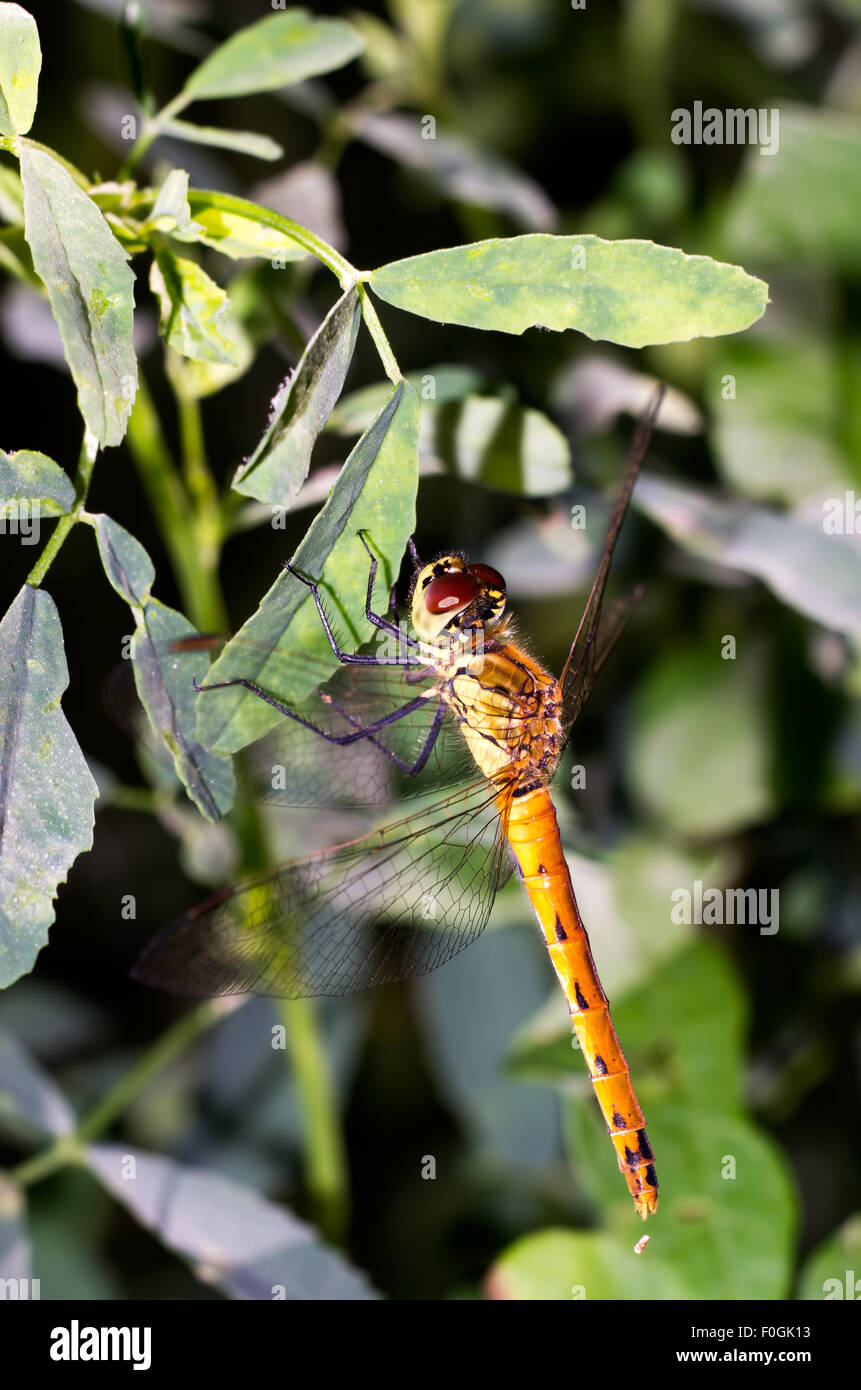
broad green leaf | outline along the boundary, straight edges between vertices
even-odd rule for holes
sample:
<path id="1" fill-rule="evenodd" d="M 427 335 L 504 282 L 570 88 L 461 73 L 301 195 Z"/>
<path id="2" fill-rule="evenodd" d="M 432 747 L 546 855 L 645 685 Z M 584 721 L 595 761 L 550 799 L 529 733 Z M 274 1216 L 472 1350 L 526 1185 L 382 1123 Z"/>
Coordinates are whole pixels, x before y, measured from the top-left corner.
<path id="1" fill-rule="evenodd" d="M 641 974 L 635 988 L 619 995 L 614 985 L 608 985 L 614 1020 L 643 1109 L 648 1113 L 653 1103 L 697 1106 L 706 1094 L 715 1111 L 738 1113 L 741 1107 L 741 1074 L 745 1008 L 740 986 L 723 953 L 702 939 L 666 958 L 656 957 L 651 974 Z M 570 1022 L 563 1017 L 559 1027 L 535 1020 L 516 1038 L 508 1063 L 515 1072 L 532 1075 L 568 1091 L 578 1084 L 587 1105 L 593 1104 L 581 1057 L 572 1045 Z M 591 926 L 602 982 L 608 978 L 601 961 L 604 938 L 595 918 L 586 917 L 587 927 Z M 671 889 L 664 897 L 664 919 L 671 932 Z M 692 887 L 691 880 L 680 879 L 678 886 Z"/>
<path id="2" fill-rule="evenodd" d="M 786 1164 L 775 1145 L 742 1117 L 713 1109 L 706 1093 L 698 1106 L 680 1106 L 640 1095 L 659 1182 L 659 1210 L 647 1223 L 652 1242 L 643 1259 L 659 1250 L 661 1259 L 683 1277 L 689 1299 L 782 1299 L 789 1296 L 797 1203 Z M 599 1195 L 616 1220 L 629 1210 L 631 1201 L 616 1164 L 604 1123 L 593 1103 L 572 1102 L 566 1106 L 568 1135 L 578 1179 Z M 631 1207 L 630 1227 L 635 1239 L 643 1230 Z M 719 1009 L 719 998 L 711 1006 Z"/>
<path id="3" fill-rule="evenodd" d="M 132 606 L 142 608 L 150 598 L 150 591 L 155 579 L 155 568 L 145 549 L 131 534 L 106 514 L 96 514 L 93 520 L 100 555 L 107 578 L 120 597 Z"/>
<path id="4" fill-rule="evenodd" d="M 20 508 L 22 501 L 27 502 L 32 514 L 47 517 L 55 517 L 71 512 L 75 502 L 75 490 L 71 480 L 53 460 L 36 451 L 25 450 L 9 453 L 0 450 L 0 517 L 16 513 Z"/>
<path id="5" fill-rule="evenodd" d="M 71 1133 L 75 1127 L 75 1116 L 64 1097 L 51 1080 L 40 1068 L 27 1050 L 10 1031 L 0 1030 L 0 1129 L 6 1134 L 20 1130 L 27 1138 L 53 1136 Z"/>
<path id="6" fill-rule="evenodd" d="M 36 20 L 24 9 L 15 3 L 1 3 L 0 8 L 0 135 L 23 134 L 29 130 L 34 117 L 38 98 L 38 83 L 42 57 Z"/>
<path id="7" fill-rule="evenodd" d="M 362 51 L 363 43 L 358 34 L 345 21 L 313 18 L 306 9 L 292 9 L 279 14 L 270 15 L 239 31 L 218 48 L 193 72 L 183 89 L 192 99 L 232 97 L 280 88 L 344 66 Z"/>
<path id="8" fill-rule="evenodd" d="M 357 290 L 353 287 L 344 293 L 331 309 L 308 344 L 293 375 L 280 388 L 274 399 L 267 429 L 253 454 L 236 472 L 231 486 L 241 494 L 284 507 L 290 506 L 307 476 L 314 445 L 340 395 L 352 359 L 361 318 L 361 304 Z"/>
<path id="9" fill-rule="evenodd" d="M 823 510 L 818 524 L 734 501 L 724 501 L 695 489 L 655 477 L 641 477 L 634 495 L 635 504 L 687 550 L 710 561 L 761 578 L 781 600 L 833 630 L 861 633 L 861 553 L 850 535 L 826 531 L 826 524 L 845 529 L 845 496 L 839 495 Z"/>
<path id="10" fill-rule="evenodd" d="M 230 311 L 228 295 L 195 262 L 177 256 L 163 248 L 158 248 L 151 267 L 150 286 L 160 305 L 160 332 L 170 346 L 181 355 L 197 360 L 238 366 L 239 357 L 236 345 L 224 335 L 225 321 Z"/>
<path id="11" fill-rule="evenodd" d="M 749 152 L 728 212 L 728 234 L 731 245 L 745 255 L 777 263 L 824 265 L 851 273 L 861 267 L 861 243 L 857 234 L 857 208 L 861 202 L 861 120 L 853 114 L 781 103 L 779 155 L 763 158 L 754 146 Z"/>
<path id="12" fill-rule="evenodd" d="M 369 561 L 356 532 L 365 528 L 370 546 L 382 560 L 380 584 L 391 584 L 414 526 L 418 467 L 419 401 L 410 385 L 400 382 L 368 431 L 359 440 L 338 476 L 327 501 L 312 524 L 293 559 L 302 572 L 321 581 L 321 592 L 343 641 L 353 649 L 372 632 L 364 613 Z M 284 700 L 297 700 L 309 693 L 308 676 L 292 667 L 291 650 L 319 655 L 333 669 L 338 665 L 327 642 L 308 589 L 292 576 L 283 571 L 238 634 L 236 643 L 229 643 L 210 672 L 212 681 L 244 676 L 255 680 Z M 204 745 L 230 753 L 250 743 L 283 717 L 261 700 L 235 690 L 222 690 L 200 697 L 198 734 Z M 259 643 L 264 654 L 249 667 L 249 649 L 244 639 Z"/>
<path id="13" fill-rule="evenodd" d="M 54 602 L 47 593 L 25 584 L 0 623 L 0 824 L 4 829 L 0 841 L 0 988 L 9 984 L 30 970 L 40 949 L 46 944 L 57 887 L 78 855 L 92 846 L 93 806 L 98 790 L 59 704 L 68 681 L 60 622 Z"/>
<path id="14" fill-rule="evenodd" d="M 160 135 L 197 144 L 226 149 L 268 161 L 281 159 L 285 150 L 269 137 L 257 133 L 197 125 L 177 119 L 165 123 L 160 129 Z"/>
<path id="15" fill-rule="evenodd" d="M 625 750 L 627 782 L 637 801 L 663 824 L 684 836 L 709 836 L 732 832 L 767 818 L 776 809 L 771 774 L 769 695 L 763 665 L 757 654 L 741 651 L 736 660 L 722 659 L 720 641 L 716 637 L 710 644 L 662 655 L 647 671 L 635 693 L 630 734 Z"/>
<path id="16" fill-rule="evenodd" d="M 846 1220 L 837 1230 L 818 1245 L 808 1256 L 800 1273 L 797 1297 L 805 1301 L 858 1300 L 861 1296 L 861 1214 L 855 1214 Z"/>
<path id="17" fill-rule="evenodd" d="M 796 331 L 747 336 L 725 342 L 707 377 L 712 385 L 711 408 L 714 425 L 713 437 L 722 478 L 734 489 L 757 500 L 775 500 L 791 506 L 808 497 L 829 497 L 851 485 L 852 480 L 839 442 L 840 412 L 837 359 L 832 346 L 807 323 Z M 730 397 L 725 389 L 734 387 Z"/>
<path id="18" fill-rule="evenodd" d="M 505 239 L 497 239 L 425 253 L 386 265 L 371 274 L 370 285 L 380 297 L 404 310 L 437 321 L 518 334 L 535 325 L 556 330 L 575 328 L 592 338 L 635 347 L 738 332 L 762 316 L 767 302 L 767 286 L 738 267 L 643 240 L 609 242 L 594 236 L 556 236 L 538 233 Z"/>
<path id="19" fill-rule="evenodd" d="M 655 1250 L 649 1249 L 641 1255 L 634 1253 L 634 1236 L 626 1240 L 604 1233 L 549 1229 L 525 1236 L 511 1244 L 496 1261 L 486 1277 L 485 1290 L 490 1299 L 507 1300 L 573 1301 L 620 1300 L 683 1300 L 689 1296 L 683 1273 Z"/>
<path id="20" fill-rule="evenodd" d="M 98 208 L 58 161 L 21 139 L 20 164 L 25 196 L 25 229 L 35 268 L 45 285 L 63 341 L 66 356 L 78 393 L 79 407 L 87 427 L 103 447 L 122 441 L 137 388 L 137 364 L 132 341 L 134 277 L 128 265 L 128 256 L 113 235 Z"/>
<path id="21" fill-rule="evenodd" d="M 342 1254 L 326 1246 L 314 1230 L 287 1211 L 233 1180 L 218 1173 L 182 1165 L 169 1158 L 106 1144 L 92 1145 L 87 1154 L 90 1169 L 119 1202 L 130 1210 L 139 1224 L 187 1262 L 198 1279 L 222 1289 L 232 1298 L 248 1300 L 367 1300 L 379 1297 L 364 1275 L 349 1264 Z M 131 1160 L 135 1180 L 128 1181 Z"/>
<path id="22" fill-rule="evenodd" d="M 391 112 L 364 112 L 351 119 L 352 127 L 363 141 L 407 167 L 417 170 L 445 195 L 462 202 L 507 213 L 517 224 L 533 230 L 546 230 L 556 223 L 557 210 L 539 185 L 505 160 L 474 144 L 460 135 L 435 128 L 432 138 L 425 136 L 424 117 Z"/>
<path id="23" fill-rule="evenodd" d="M 207 820 L 216 821 L 228 810 L 236 787 L 232 761 L 201 746 L 195 735 L 197 693 L 194 689 L 194 679 L 202 680 L 206 676 L 207 656 L 198 651 L 172 652 L 169 645 L 177 639 L 197 635 L 191 624 L 180 614 L 149 597 L 144 607 L 136 609 L 136 625 L 132 653 L 135 684 L 155 738 L 171 754 L 176 772 L 191 799 Z"/>

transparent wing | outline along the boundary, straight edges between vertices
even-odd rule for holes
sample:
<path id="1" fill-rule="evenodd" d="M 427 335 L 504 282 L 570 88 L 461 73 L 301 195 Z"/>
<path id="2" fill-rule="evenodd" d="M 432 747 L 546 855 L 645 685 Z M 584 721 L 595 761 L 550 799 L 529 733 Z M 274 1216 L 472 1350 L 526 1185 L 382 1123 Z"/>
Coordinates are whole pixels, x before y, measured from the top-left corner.
<path id="1" fill-rule="evenodd" d="M 614 500 L 599 566 L 567 660 L 560 677 L 563 722 L 569 727 L 580 713 L 599 669 L 615 642 L 624 624 L 620 619 L 623 609 L 619 608 L 616 615 L 609 623 L 599 644 L 599 629 L 604 592 L 618 536 L 628 508 L 632 491 L 651 438 L 665 391 L 663 385 L 657 391 L 638 422 L 629 452 L 621 484 Z M 599 645 L 604 649 L 599 661 Z"/>
<path id="2" fill-rule="evenodd" d="M 486 924 L 497 889 L 511 870 L 505 835 L 506 809 L 514 783 L 492 785 L 483 779 L 360 839 L 257 876 L 220 893 L 160 933 L 140 956 L 133 973 L 142 982 L 178 993 L 201 997 L 251 992 L 283 997 L 339 995 L 427 973 L 469 946 Z"/>
<path id="3" fill-rule="evenodd" d="M 425 792 L 429 785 L 455 785 L 471 776 L 475 769 L 456 723 L 448 713 L 441 717 L 436 681 L 431 672 L 392 666 L 331 668 L 318 659 L 297 652 L 290 662 L 321 682 L 308 698 L 289 707 L 298 718 L 283 715 L 276 727 L 237 756 L 238 799 L 271 804 L 342 807 L 376 805 Z M 123 661 L 108 681 L 105 700 L 112 717 L 133 737 L 151 765 L 168 768 L 171 762 L 141 710 L 133 677 L 134 660 Z M 153 659 L 181 668 L 189 689 L 195 680 L 204 684 L 213 639 L 198 638 L 166 649 Z M 202 690 L 194 699 L 218 699 L 224 692 Z M 258 651 L 248 669 L 255 670 L 260 664 Z M 362 729 L 374 731 L 359 737 Z"/>

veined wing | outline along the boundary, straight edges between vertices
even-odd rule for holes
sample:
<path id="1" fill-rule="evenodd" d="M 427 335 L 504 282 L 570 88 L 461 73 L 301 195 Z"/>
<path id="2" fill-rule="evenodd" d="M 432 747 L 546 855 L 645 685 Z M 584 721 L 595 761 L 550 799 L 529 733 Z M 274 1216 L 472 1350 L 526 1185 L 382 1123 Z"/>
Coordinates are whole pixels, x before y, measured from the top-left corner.
<path id="1" fill-rule="evenodd" d="M 291 664 L 304 670 L 317 686 L 305 700 L 289 706 L 294 717 L 284 714 L 273 729 L 237 755 L 238 799 L 272 804 L 345 807 L 378 805 L 424 792 L 432 785 L 454 785 L 472 775 L 474 767 L 454 719 L 440 708 L 433 672 L 420 668 L 350 666 L 335 669 L 317 657 L 291 652 Z M 144 715 L 135 693 L 134 660 L 129 659 L 111 677 L 106 697 L 111 713 L 154 760 L 166 761 L 162 746 L 175 738 L 174 728 L 158 729 L 160 740 Z M 172 683 L 184 682 L 191 691 L 195 680 L 205 686 L 212 640 L 201 637 L 149 648 L 141 659 L 170 669 Z M 230 692 L 215 689 L 194 694 L 194 700 L 218 700 Z M 260 666 L 260 651 L 249 652 L 249 669 L 254 672 Z M 416 768 L 416 775 L 407 775 L 405 768 Z M 265 692 L 277 700 L 277 689 Z M 201 761 L 203 777 L 208 767 Z"/>
<path id="2" fill-rule="evenodd" d="M 598 671 L 614 645 L 630 612 L 631 600 L 623 600 L 607 611 L 606 624 L 600 621 L 604 592 L 618 536 L 628 508 L 633 488 L 654 430 L 655 423 L 666 389 L 661 385 L 639 419 L 628 455 L 622 481 L 614 500 L 599 566 L 567 660 L 560 677 L 563 723 L 569 728 L 581 711 Z"/>
<path id="3" fill-rule="evenodd" d="M 251 992 L 283 997 L 339 995 L 427 973 L 469 946 L 486 924 L 497 889 L 512 869 L 505 837 L 505 814 L 497 801 L 514 787 L 481 779 L 369 835 L 247 880 L 220 893 L 160 933 L 145 949 L 132 972 L 140 981 L 178 993 L 201 997 Z"/>

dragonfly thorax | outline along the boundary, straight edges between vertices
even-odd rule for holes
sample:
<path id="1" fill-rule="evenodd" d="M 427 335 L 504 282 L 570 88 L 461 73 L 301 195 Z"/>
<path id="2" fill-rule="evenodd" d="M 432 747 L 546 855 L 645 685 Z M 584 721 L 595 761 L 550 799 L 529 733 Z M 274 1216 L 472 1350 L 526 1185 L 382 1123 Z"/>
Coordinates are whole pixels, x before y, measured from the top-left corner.
<path id="1" fill-rule="evenodd" d="M 420 638 L 433 642 L 443 637 L 496 625 L 503 616 L 506 602 L 506 585 L 500 573 L 489 565 L 467 561 L 459 554 L 447 554 L 439 557 L 418 572 L 413 586 L 411 616 L 413 626 Z"/>

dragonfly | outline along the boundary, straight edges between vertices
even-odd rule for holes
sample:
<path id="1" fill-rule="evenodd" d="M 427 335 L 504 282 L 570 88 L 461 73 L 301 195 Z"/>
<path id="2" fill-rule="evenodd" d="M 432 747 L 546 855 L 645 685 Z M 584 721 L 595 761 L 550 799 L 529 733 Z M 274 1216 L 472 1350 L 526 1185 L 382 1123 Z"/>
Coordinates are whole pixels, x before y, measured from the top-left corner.
<path id="1" fill-rule="evenodd" d="M 625 1181 L 642 1220 L 657 1210 L 658 1186 L 654 1156 L 572 886 L 549 786 L 573 726 L 641 591 L 602 606 L 612 557 L 663 396 L 661 387 L 637 422 L 591 590 L 563 670 L 556 678 L 520 646 L 507 605 L 505 580 L 495 568 L 451 552 L 422 565 L 413 543 L 409 627 L 397 624 L 395 607 L 381 614 L 372 607 L 378 561 L 364 534 L 358 535 L 370 558 L 365 614 L 379 635 L 376 651 L 342 649 L 321 598 L 320 582 L 285 566 L 309 591 L 338 668 L 304 700 L 291 704 L 253 677 L 193 681 L 198 699 L 216 699 L 215 691 L 238 687 L 278 712 L 277 728 L 255 745 L 259 764 L 287 775 L 279 797 L 307 804 L 370 805 L 397 794 L 404 814 L 378 828 L 224 888 L 160 932 L 144 949 L 132 972 L 140 982 L 199 998 L 248 992 L 287 998 L 344 994 L 428 973 L 470 945 L 486 925 L 497 890 L 515 868 L 531 903 Z"/>

